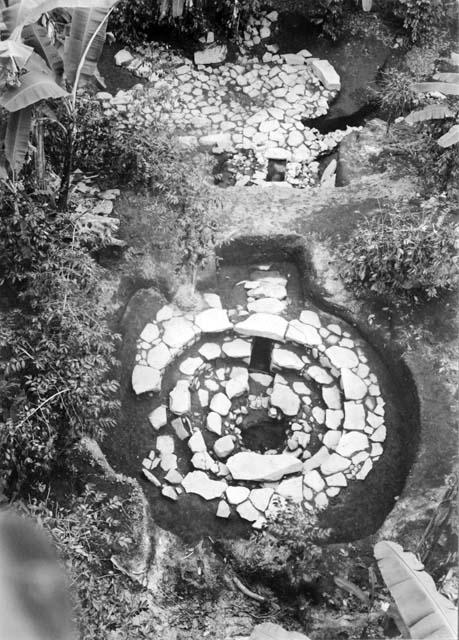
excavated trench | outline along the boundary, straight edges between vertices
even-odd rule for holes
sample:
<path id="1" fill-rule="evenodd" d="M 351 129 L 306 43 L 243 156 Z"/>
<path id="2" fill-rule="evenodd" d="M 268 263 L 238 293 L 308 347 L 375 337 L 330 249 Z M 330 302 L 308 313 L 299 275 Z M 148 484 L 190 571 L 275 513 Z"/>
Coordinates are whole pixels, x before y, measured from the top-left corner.
<path id="1" fill-rule="evenodd" d="M 332 322 L 337 321 L 365 341 L 368 364 L 378 379 L 385 405 L 385 420 L 387 432 L 383 453 L 364 480 L 352 480 L 343 492 L 330 499 L 328 508 L 321 513 L 321 525 L 333 530 L 333 541 L 352 541 L 373 533 L 381 526 L 403 489 L 408 473 L 415 458 L 419 440 L 419 409 L 416 389 L 409 370 L 398 353 L 389 348 L 377 333 L 370 332 L 350 312 L 326 299 L 315 282 L 313 266 L 306 245 L 299 235 L 269 237 L 263 236 L 240 238 L 216 250 L 218 267 L 212 279 L 206 278 L 204 290 L 219 293 L 224 308 L 232 308 L 241 303 L 241 286 L 235 286 L 259 265 L 265 265 L 288 277 L 289 316 L 297 317 L 302 309 L 315 310 Z M 188 356 L 187 349 L 165 372 L 161 394 L 135 396 L 130 382 L 135 346 L 132 340 L 128 348 L 123 349 L 122 410 L 121 426 L 106 450 L 117 471 L 140 478 L 142 459 L 153 446 L 155 436 L 147 416 L 159 402 L 167 402 L 168 392 L 180 377 L 179 367 Z M 142 481 L 155 521 L 158 525 L 179 535 L 187 542 L 195 542 L 206 536 L 225 538 L 247 537 L 252 532 L 251 525 L 235 514 L 224 520 L 216 517 L 216 500 L 206 501 L 195 495 L 180 495 L 176 503 L 161 495 L 160 489 L 146 481 Z M 271 420 L 265 411 L 251 413 L 242 421 L 241 429 L 244 448 L 262 453 L 281 450 L 285 424 L 280 420 Z M 249 370 L 265 371 L 272 346 L 269 340 L 254 341 Z M 177 441 L 176 452 L 182 474 L 193 470 L 186 442 Z M 219 340 L 220 336 L 208 336 L 199 339 L 194 348 L 198 349 L 206 342 Z M 312 437 L 309 448 L 313 455 L 319 448 L 320 442 Z M 204 429 L 203 434 L 210 449 L 213 443 Z M 158 300 L 151 319 L 163 304 Z M 192 417 L 195 426 L 200 427 L 198 418 Z M 318 395 L 313 396 L 313 404 L 318 400 Z M 170 433 L 167 425 L 162 433 Z M 217 361 L 216 367 L 223 365 Z"/>

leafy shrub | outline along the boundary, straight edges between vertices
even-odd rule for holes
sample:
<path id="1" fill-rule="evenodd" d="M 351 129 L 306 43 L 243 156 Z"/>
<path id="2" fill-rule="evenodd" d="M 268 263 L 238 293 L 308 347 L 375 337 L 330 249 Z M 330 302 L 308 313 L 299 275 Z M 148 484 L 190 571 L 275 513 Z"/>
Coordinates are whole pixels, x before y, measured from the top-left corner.
<path id="1" fill-rule="evenodd" d="M 413 78 L 411 73 L 394 68 L 386 71 L 382 72 L 380 80 L 375 88 L 371 90 L 371 96 L 376 102 L 387 118 L 388 125 L 394 122 L 396 118 L 406 114 L 420 103 L 419 95 L 412 90 Z"/>
<path id="2" fill-rule="evenodd" d="M 103 311 L 97 304 L 98 270 L 94 262 L 80 245 L 67 216 L 36 205 L 24 196 L 4 196 L 0 226 L 0 284 L 16 293 L 16 307 L 10 311 L 0 330 L 0 401 L 4 413 L 0 414 L 0 468 L 11 490 L 31 486 L 34 482 L 43 481 L 57 463 L 65 463 L 65 453 L 82 434 L 89 434 L 100 438 L 114 423 L 118 407 L 116 397 L 117 383 L 108 376 L 115 365 L 115 339 L 104 320 Z"/>
<path id="3" fill-rule="evenodd" d="M 393 210 L 385 210 L 376 218 L 368 219 L 360 225 L 358 231 L 351 237 L 345 252 L 346 264 L 344 278 L 349 285 L 362 289 L 368 289 L 382 295 L 406 297 L 413 299 L 436 297 L 441 291 L 453 288 L 457 281 L 457 267 L 454 242 L 454 229 L 448 217 L 448 207 L 445 201 L 441 206 L 436 199 L 431 199 L 417 210 L 397 208 Z"/>
<path id="4" fill-rule="evenodd" d="M 432 33 L 432 29 L 438 26 L 445 17 L 444 0 L 397 0 L 394 5 L 393 9 L 394 15 L 403 21 L 403 26 L 407 31 L 412 42 L 416 42 L 424 40 Z"/>
<path id="5" fill-rule="evenodd" d="M 137 514 L 131 499 L 118 496 L 111 497 L 91 485 L 87 485 L 82 495 L 74 499 L 69 507 L 54 507 L 47 503 L 35 501 L 23 507 L 27 514 L 38 521 L 49 533 L 68 572 L 70 593 L 74 606 L 74 616 L 78 631 L 78 637 L 87 640 L 99 640 L 107 638 L 128 638 L 146 640 L 157 637 L 157 618 L 154 614 L 154 603 L 149 591 L 123 574 L 113 570 L 110 560 L 111 554 L 127 551 L 135 544 L 136 533 L 132 526 Z"/>

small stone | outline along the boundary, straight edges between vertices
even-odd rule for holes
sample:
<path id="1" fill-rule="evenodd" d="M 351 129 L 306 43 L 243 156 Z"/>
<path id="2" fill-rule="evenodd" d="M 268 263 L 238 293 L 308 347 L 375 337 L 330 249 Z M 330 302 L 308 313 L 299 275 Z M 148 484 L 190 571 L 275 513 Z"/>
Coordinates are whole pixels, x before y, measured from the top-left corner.
<path id="1" fill-rule="evenodd" d="M 378 442 L 373 442 L 371 446 L 371 450 L 370 453 L 371 457 L 378 457 L 383 453 L 383 449 L 382 445 Z"/>
<path id="2" fill-rule="evenodd" d="M 321 510 L 325 509 L 328 505 L 328 498 L 326 494 L 327 493 L 321 492 L 315 496 L 315 503 L 317 507 Z"/>
<path id="3" fill-rule="evenodd" d="M 303 483 L 312 489 L 317 492 L 321 491 L 324 487 L 325 483 L 320 473 L 316 470 L 311 470 L 303 476 Z"/>
<path id="4" fill-rule="evenodd" d="M 384 442 L 386 438 L 386 428 L 384 425 L 380 425 L 374 432 L 370 437 L 371 440 L 375 442 Z"/>
<path id="5" fill-rule="evenodd" d="M 276 488 L 276 492 L 283 497 L 291 499 L 294 503 L 301 503 L 303 499 L 303 479 L 302 481 L 303 476 L 297 476 L 295 477 L 289 478 L 282 480 Z"/>
<path id="6" fill-rule="evenodd" d="M 248 386 L 246 382 L 241 378 L 236 378 L 234 379 L 230 379 L 226 385 L 225 389 L 227 397 L 231 399 L 235 397 L 239 397 L 248 391 Z"/>
<path id="7" fill-rule="evenodd" d="M 231 515 L 231 510 L 229 506 L 226 501 L 222 500 L 221 499 L 218 505 L 216 515 L 221 518 L 227 518 Z"/>
<path id="8" fill-rule="evenodd" d="M 157 437 L 156 444 L 156 449 L 161 455 L 172 454 L 174 451 L 174 441 L 172 437 L 168 435 L 162 435 Z"/>
<path id="9" fill-rule="evenodd" d="M 340 472 L 335 474 L 327 476 L 326 479 L 327 484 L 330 486 L 344 487 L 347 486 L 347 481 L 345 475 Z"/>
<path id="10" fill-rule="evenodd" d="M 251 490 L 249 498 L 255 508 L 264 513 L 268 508 L 270 502 L 274 493 L 274 490 L 270 488 L 259 488 Z"/>
<path id="11" fill-rule="evenodd" d="M 356 473 L 355 478 L 359 480 L 364 480 L 373 467 L 373 463 L 371 459 L 372 458 L 368 458 L 363 464 L 359 471 Z"/>
<path id="12" fill-rule="evenodd" d="M 200 451 L 193 454 L 191 459 L 191 463 L 195 469 L 199 469 L 205 471 L 210 471 L 216 473 L 218 470 L 218 466 L 215 460 L 211 457 L 207 451 Z"/>
<path id="13" fill-rule="evenodd" d="M 339 389 L 336 385 L 329 387 L 322 387 L 322 396 L 325 403 L 329 409 L 337 410 L 341 410 L 342 406 L 341 399 L 341 394 Z"/>
<path id="14" fill-rule="evenodd" d="M 164 471 L 168 471 L 172 469 L 176 469 L 177 467 L 177 457 L 175 454 L 171 453 L 166 453 L 168 454 L 161 454 L 160 465 L 163 470 Z"/>
<path id="15" fill-rule="evenodd" d="M 127 66 L 134 60 L 134 56 L 128 51 L 124 49 L 122 49 L 116 53 L 114 57 L 115 65 L 118 66 Z"/>
<path id="16" fill-rule="evenodd" d="M 162 495 L 172 500 L 176 501 L 178 497 L 176 491 L 173 487 L 165 485 L 166 486 L 163 486 L 161 491 Z"/>
<path id="17" fill-rule="evenodd" d="M 164 479 L 171 484 L 177 485 L 182 483 L 183 479 L 182 475 L 175 469 L 171 468 L 166 474 Z"/>
<path id="18" fill-rule="evenodd" d="M 157 487 L 161 487 L 161 483 L 157 477 L 150 471 L 144 467 L 143 466 L 142 471 L 143 475 L 153 484 Z"/>
<path id="19" fill-rule="evenodd" d="M 206 426 L 208 430 L 220 436 L 222 432 L 222 419 L 221 415 L 215 412 L 211 412 L 207 415 L 206 422 Z"/>
<path id="20" fill-rule="evenodd" d="M 156 323 L 148 323 L 145 327 L 140 335 L 139 339 L 148 343 L 151 343 L 158 338 L 159 334 L 159 330 Z"/>
<path id="21" fill-rule="evenodd" d="M 216 394 L 212 397 L 210 404 L 210 410 L 217 413 L 222 416 L 226 416 L 229 412 L 231 407 L 231 402 L 227 395 L 221 392 Z"/>
<path id="22" fill-rule="evenodd" d="M 360 432 L 352 431 L 342 435 L 339 444 L 336 448 L 336 453 L 337 453 L 345 457 L 351 457 L 360 450 L 366 450 L 369 446 L 368 436 Z"/>
<path id="23" fill-rule="evenodd" d="M 341 438 L 341 433 L 337 431 L 328 431 L 324 436 L 322 442 L 322 444 L 330 449 L 335 449 L 339 442 Z"/>
<path id="24" fill-rule="evenodd" d="M 207 407 L 209 403 L 209 394 L 208 390 L 204 389 L 198 389 L 198 397 L 200 405 L 203 408 Z"/>
<path id="25" fill-rule="evenodd" d="M 218 383 L 214 380 L 210 379 L 209 380 L 205 380 L 205 382 L 204 383 L 207 389 L 212 392 L 218 391 L 218 390 L 220 387 Z"/>
<path id="26" fill-rule="evenodd" d="M 293 382 L 292 386 L 294 391 L 299 395 L 310 395 L 311 391 L 304 382 Z"/>
<path id="27" fill-rule="evenodd" d="M 165 305 L 157 312 L 156 317 L 156 321 L 158 322 L 162 322 L 168 320 L 172 318 L 174 314 L 174 307 L 171 305 Z"/>
<path id="28" fill-rule="evenodd" d="M 271 384 L 273 380 L 272 375 L 268 374 L 252 372 L 250 374 L 250 379 L 264 387 L 269 387 Z"/>
<path id="29" fill-rule="evenodd" d="M 260 514 L 256 508 L 252 505 L 250 501 L 245 501 L 237 506 L 236 509 L 241 518 L 253 522 L 257 520 Z"/>
<path id="30" fill-rule="evenodd" d="M 195 431 L 188 441 L 188 446 L 193 453 L 203 452 L 207 450 L 207 447 L 203 437 L 201 431 Z"/>
<path id="31" fill-rule="evenodd" d="M 313 456 L 303 462 L 303 473 L 306 473 L 321 466 L 325 462 L 330 458 L 330 454 L 328 450 L 325 446 L 322 446 Z"/>
<path id="32" fill-rule="evenodd" d="M 327 409 L 326 412 L 325 423 L 328 429 L 338 429 L 344 417 L 344 412 L 341 410 L 333 410 Z"/>
<path id="33" fill-rule="evenodd" d="M 180 364 L 179 369 L 182 374 L 191 376 L 195 374 L 195 373 L 203 363 L 202 358 L 198 357 L 188 357 Z"/>
<path id="34" fill-rule="evenodd" d="M 367 416 L 367 421 L 369 425 L 375 429 L 376 429 L 381 426 L 384 422 L 384 417 L 368 411 Z"/>
<path id="35" fill-rule="evenodd" d="M 363 405 L 359 403 L 352 401 L 344 401 L 344 419 L 343 428 L 349 430 L 356 430 L 363 431 L 365 427 L 365 409 Z"/>
<path id="36" fill-rule="evenodd" d="M 180 440 L 184 440 L 188 438 L 190 434 L 183 421 L 181 418 L 175 418 L 171 423 L 172 427 L 174 430 L 177 436 Z"/>
<path id="37" fill-rule="evenodd" d="M 156 346 L 152 348 L 148 351 L 147 358 L 147 362 L 148 366 L 158 370 L 162 370 L 172 362 L 173 357 L 168 347 L 163 343 L 161 343 Z"/>
<path id="38" fill-rule="evenodd" d="M 228 486 L 226 490 L 226 496 L 229 503 L 235 505 L 239 504 L 245 501 L 249 497 L 250 491 L 248 488 L 244 487 L 232 486 Z"/>
<path id="39" fill-rule="evenodd" d="M 218 458 L 222 459 L 228 457 L 233 451 L 235 447 L 234 438 L 230 435 L 226 435 L 216 440 L 214 444 L 214 451 Z"/>
<path id="40" fill-rule="evenodd" d="M 287 349 L 279 347 L 275 347 L 272 351 L 271 358 L 271 365 L 283 369 L 291 369 L 296 371 L 300 371 L 304 368 L 304 364 L 300 358 L 293 352 Z M 287 340 L 288 338 L 288 329 L 287 331 Z"/>
<path id="41" fill-rule="evenodd" d="M 312 346 L 322 344 L 322 339 L 316 328 L 308 324 L 305 324 L 296 319 L 289 321 L 289 323 L 286 334 L 286 340 L 291 341 L 306 346 Z"/>
<path id="42" fill-rule="evenodd" d="M 221 353 L 221 348 L 219 344 L 213 343 L 205 343 L 199 348 L 198 352 L 204 359 L 209 361 L 214 360 L 220 357 Z"/>
<path id="43" fill-rule="evenodd" d="M 317 406 L 313 407 L 312 412 L 311 412 L 314 419 L 318 424 L 324 424 L 325 420 L 325 411 L 320 407 Z"/>
<path id="44" fill-rule="evenodd" d="M 213 480 L 209 478 L 205 472 L 201 471 L 194 471 L 187 474 L 184 479 L 182 485 L 187 493 L 193 493 L 199 495 L 205 499 L 210 500 L 221 497 L 227 488 L 226 482 Z"/>
<path id="45" fill-rule="evenodd" d="M 238 338 L 229 342 L 225 342 L 222 346 L 222 350 L 225 355 L 230 358 L 240 359 L 247 358 L 251 357 L 251 342 Z"/>
<path id="46" fill-rule="evenodd" d="M 330 361 L 332 365 L 338 369 L 346 368 L 351 369 L 355 367 L 359 364 L 358 358 L 355 352 L 349 349 L 334 345 L 328 348 L 327 348 L 325 352 Z"/>
<path id="47" fill-rule="evenodd" d="M 300 399 L 288 386 L 281 384 L 275 384 L 270 398 L 270 402 L 272 406 L 278 408 L 285 416 L 296 416 L 300 408 Z"/>
<path id="48" fill-rule="evenodd" d="M 167 406 L 161 405 L 155 409 L 149 414 L 148 418 L 150 423 L 155 430 L 159 430 L 160 429 L 167 424 L 168 419 L 167 416 Z"/>
<path id="49" fill-rule="evenodd" d="M 333 381 L 333 379 L 326 370 L 321 367 L 317 366 L 312 366 L 307 369 L 307 373 L 309 377 L 310 377 L 314 380 L 319 384 L 331 384 Z"/>
<path id="50" fill-rule="evenodd" d="M 309 310 L 306 310 L 301 312 L 300 316 L 300 320 L 302 323 L 310 325 L 317 328 L 321 328 L 321 322 L 319 317 L 317 313 Z"/>
<path id="51" fill-rule="evenodd" d="M 367 386 L 363 380 L 357 375 L 348 369 L 341 369 L 341 381 L 343 389 L 344 394 L 347 400 L 361 400 L 367 393 Z"/>
<path id="52" fill-rule="evenodd" d="M 190 412 L 191 408 L 191 399 L 188 381 L 179 380 L 169 395 L 169 407 L 171 412 L 177 415 L 182 415 Z"/>
<path id="53" fill-rule="evenodd" d="M 161 389 L 161 375 L 159 371 L 148 366 L 141 365 L 137 364 L 134 368 L 132 374 L 132 385 L 134 392 L 138 395 L 149 392 L 159 392 Z"/>
<path id="54" fill-rule="evenodd" d="M 327 496 L 332 497 L 336 497 L 340 492 L 340 488 L 338 487 L 328 487 L 326 490 L 326 492 Z"/>
<path id="55" fill-rule="evenodd" d="M 332 453 L 326 461 L 322 463 L 320 468 L 323 475 L 332 475 L 346 469 L 351 465 L 351 461 L 343 457 L 336 453 Z"/>

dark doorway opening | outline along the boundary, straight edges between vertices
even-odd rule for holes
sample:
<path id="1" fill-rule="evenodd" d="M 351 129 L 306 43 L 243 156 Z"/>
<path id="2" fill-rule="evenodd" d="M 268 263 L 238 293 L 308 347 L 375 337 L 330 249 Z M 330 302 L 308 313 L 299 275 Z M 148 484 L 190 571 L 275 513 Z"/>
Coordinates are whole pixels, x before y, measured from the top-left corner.
<path id="1" fill-rule="evenodd" d="M 273 182 L 281 182 L 285 181 L 286 165 L 286 159 L 268 159 L 268 165 L 266 181 Z"/>
<path id="2" fill-rule="evenodd" d="M 275 450 L 281 452 L 285 446 L 286 434 L 286 425 L 284 421 L 265 420 L 252 426 L 250 426 L 244 430 L 243 438 L 244 444 L 249 450 L 264 453 L 267 451 Z"/>
<path id="3" fill-rule="evenodd" d="M 270 372 L 271 360 L 271 354 L 273 346 L 272 340 L 260 337 L 253 338 L 252 350 L 250 364 L 250 368 L 257 371 Z"/>

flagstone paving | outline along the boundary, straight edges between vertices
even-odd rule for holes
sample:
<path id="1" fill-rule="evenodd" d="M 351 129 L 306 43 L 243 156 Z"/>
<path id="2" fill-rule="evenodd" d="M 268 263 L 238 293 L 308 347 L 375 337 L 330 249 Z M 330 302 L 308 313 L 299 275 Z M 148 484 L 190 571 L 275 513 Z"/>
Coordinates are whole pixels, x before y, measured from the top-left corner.
<path id="1" fill-rule="evenodd" d="M 142 466 L 145 477 L 160 489 L 165 499 L 186 499 L 186 493 L 196 494 L 205 500 L 216 500 L 215 511 L 218 518 L 241 517 L 257 528 L 265 526 L 267 515 L 291 500 L 300 508 L 315 512 L 326 509 L 329 502 L 350 483 L 364 480 L 382 454 L 387 431 L 384 403 L 376 375 L 370 370 L 364 342 L 349 329 L 308 308 L 295 319 L 288 316 L 287 279 L 275 286 L 285 287 L 283 295 L 287 302 L 283 315 L 246 311 L 253 299 L 252 293 L 272 283 L 272 272 L 253 270 L 250 280 L 238 284 L 248 293 L 246 305 L 233 309 L 224 309 L 218 296 L 202 296 L 204 308 L 194 313 L 185 313 L 173 305 L 166 305 L 144 328 L 137 343 L 136 363 L 132 373 L 133 391 L 139 395 L 149 394 L 158 399 L 157 406 L 148 416 L 152 429 L 152 450 L 145 451 Z M 280 427 L 282 444 L 277 448 L 263 452 L 248 449 L 244 437 L 254 425 L 262 425 L 268 422 Z M 260 336 L 272 340 L 271 372 L 248 371 L 253 340 Z M 149 354 L 167 346 L 171 355 L 167 360 L 151 358 Z M 187 442 L 189 454 L 181 457 L 177 443 Z M 175 369 L 175 383 L 164 373 Z"/>
<path id="2" fill-rule="evenodd" d="M 114 96 L 107 92 L 97 94 L 107 116 L 118 115 L 122 127 L 135 125 L 147 127 L 155 122 L 174 131 L 178 143 L 189 148 L 206 148 L 217 154 L 227 152 L 237 185 L 273 184 L 267 181 L 269 161 L 285 163 L 285 185 L 304 188 L 318 183 L 318 157 L 332 150 L 351 129 L 321 135 L 317 129 L 305 126 L 301 120 L 324 116 L 340 88 L 339 76 L 328 61 L 315 58 L 305 49 L 295 54 L 279 54 L 277 45 L 268 43 L 277 19 L 275 12 L 262 14 L 258 20 L 248 26 L 236 60 L 230 63 L 221 58 L 222 49 L 213 44 L 193 61 L 163 45 L 153 44 L 141 53 L 118 52 L 115 61 L 139 77 L 150 80 L 146 86 L 139 85 L 128 91 L 120 91 Z M 335 186 L 335 173 L 330 169 L 326 176 L 327 185 Z"/>

